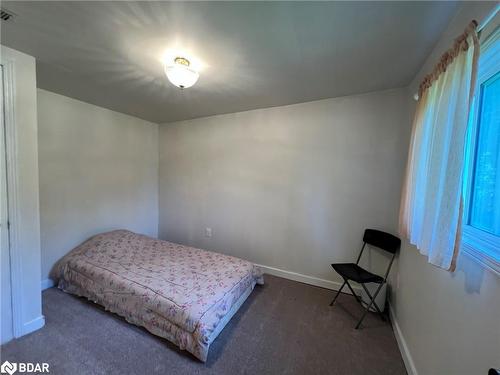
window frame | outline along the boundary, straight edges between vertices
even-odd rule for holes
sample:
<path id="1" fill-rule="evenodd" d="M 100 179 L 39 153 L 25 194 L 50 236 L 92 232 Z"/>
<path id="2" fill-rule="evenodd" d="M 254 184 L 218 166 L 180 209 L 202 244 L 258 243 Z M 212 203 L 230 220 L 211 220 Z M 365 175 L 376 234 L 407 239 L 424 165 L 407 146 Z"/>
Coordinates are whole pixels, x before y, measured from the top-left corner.
<path id="1" fill-rule="evenodd" d="M 464 185 L 464 208 L 461 244 L 465 253 L 500 276 L 500 237 L 493 234 L 474 227 L 470 225 L 472 206 L 472 197 L 480 124 L 480 116 L 479 112 L 481 108 L 482 94 L 482 84 L 500 73 L 500 54 L 493 53 L 486 57 L 486 60 L 481 60 L 481 56 L 487 52 L 494 44 L 500 44 L 500 26 L 481 44 L 481 53 L 478 64 L 478 72 L 474 96 L 469 119 L 469 132 L 467 138 L 467 149 L 465 161 Z"/>

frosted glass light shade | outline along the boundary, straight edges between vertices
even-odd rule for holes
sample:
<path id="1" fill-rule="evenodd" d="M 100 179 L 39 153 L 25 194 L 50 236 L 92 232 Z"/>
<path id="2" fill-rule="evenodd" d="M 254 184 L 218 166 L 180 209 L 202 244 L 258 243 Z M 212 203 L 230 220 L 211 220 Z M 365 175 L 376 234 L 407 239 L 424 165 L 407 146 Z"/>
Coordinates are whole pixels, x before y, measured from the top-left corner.
<path id="1" fill-rule="evenodd" d="M 170 82 L 181 89 L 188 88 L 194 85 L 197 81 L 199 77 L 199 73 L 191 68 L 184 63 L 180 63 L 176 61 L 170 65 L 165 65 L 165 72 Z"/>

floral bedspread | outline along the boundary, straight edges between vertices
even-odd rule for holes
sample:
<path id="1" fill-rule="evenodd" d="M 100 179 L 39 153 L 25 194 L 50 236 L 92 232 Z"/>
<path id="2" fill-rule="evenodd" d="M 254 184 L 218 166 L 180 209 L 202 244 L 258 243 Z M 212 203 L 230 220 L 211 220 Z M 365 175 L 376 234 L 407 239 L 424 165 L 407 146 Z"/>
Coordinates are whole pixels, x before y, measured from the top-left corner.
<path id="1" fill-rule="evenodd" d="M 85 297 L 126 318 L 129 322 L 143 326 L 151 332 L 172 341 L 182 349 L 188 350 L 202 361 L 206 360 L 212 332 L 241 296 L 256 284 L 263 284 L 262 273 L 253 263 L 234 257 L 159 240 L 124 230 L 117 230 L 94 236 L 73 250 L 58 262 L 55 269 L 55 276 L 59 281 L 58 286 L 65 291 Z"/>

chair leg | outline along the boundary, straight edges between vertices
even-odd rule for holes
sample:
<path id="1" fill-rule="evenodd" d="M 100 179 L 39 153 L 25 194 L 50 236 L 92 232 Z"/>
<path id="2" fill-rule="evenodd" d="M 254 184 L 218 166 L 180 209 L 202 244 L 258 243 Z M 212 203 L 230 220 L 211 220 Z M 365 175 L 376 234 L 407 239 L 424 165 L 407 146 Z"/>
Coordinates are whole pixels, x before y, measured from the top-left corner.
<path id="1" fill-rule="evenodd" d="M 334 298 L 331 302 L 329 306 L 333 306 L 333 305 L 335 302 L 337 298 L 346 284 L 348 282 L 345 280 L 341 287 L 336 294 Z"/>
<path id="2" fill-rule="evenodd" d="M 358 296 L 354 291 L 353 289 L 347 280 L 346 281 L 346 282 L 353 296 L 357 301 L 357 302 L 361 304 L 361 300 Z"/>
<path id="3" fill-rule="evenodd" d="M 383 321 L 384 321 L 385 323 L 386 319 L 384 315 L 378 306 L 375 300 L 374 300 L 373 305 Z M 366 287 L 365 284 L 361 284 L 367 294 L 370 299 L 373 299 L 373 298 L 369 291 Z"/>
<path id="4" fill-rule="evenodd" d="M 371 299 L 369 304 L 366 308 L 362 316 L 358 322 L 355 328 L 356 329 L 360 329 L 358 328 L 362 325 L 361 324 L 369 310 L 371 306 L 374 302 L 384 283 L 381 283 L 375 293 Z"/>

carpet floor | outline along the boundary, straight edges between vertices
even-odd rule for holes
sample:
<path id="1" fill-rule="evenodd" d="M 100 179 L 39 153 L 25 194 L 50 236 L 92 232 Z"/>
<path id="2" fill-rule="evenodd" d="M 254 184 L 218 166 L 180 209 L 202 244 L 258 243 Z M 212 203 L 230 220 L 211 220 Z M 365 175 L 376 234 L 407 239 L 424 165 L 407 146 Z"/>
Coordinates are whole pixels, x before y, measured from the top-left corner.
<path id="1" fill-rule="evenodd" d="M 350 296 L 342 293 L 334 307 L 328 307 L 333 295 L 332 291 L 272 276 L 266 275 L 266 285 L 258 286 L 211 346 L 207 363 L 201 363 L 188 353 L 181 351 L 164 339 L 159 338 L 88 301 L 65 293 L 53 287 L 43 292 L 43 311 L 46 321 L 45 327 L 31 334 L 12 341 L 1 347 L 1 361 L 20 362 L 47 362 L 50 366 L 50 374 L 214 374 L 222 375 L 255 374 L 407 374 L 391 326 L 372 313 L 368 315 L 361 330 L 355 330 L 354 326 L 363 309 Z"/>

